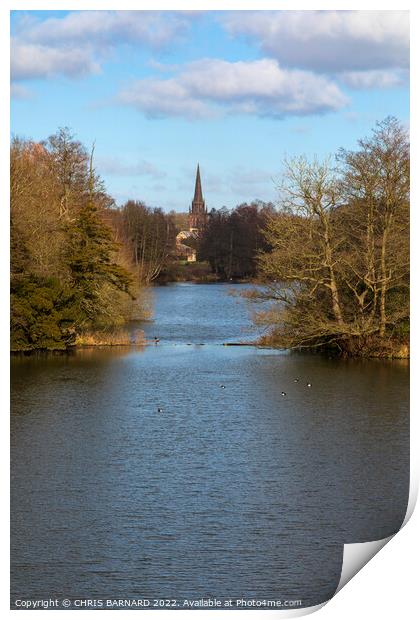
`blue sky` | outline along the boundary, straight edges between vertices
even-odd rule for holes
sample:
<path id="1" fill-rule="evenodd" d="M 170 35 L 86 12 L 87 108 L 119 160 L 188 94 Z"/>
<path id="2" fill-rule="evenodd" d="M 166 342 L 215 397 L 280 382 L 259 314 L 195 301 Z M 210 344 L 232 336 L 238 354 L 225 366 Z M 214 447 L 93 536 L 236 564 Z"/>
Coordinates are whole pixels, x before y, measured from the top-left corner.
<path id="1" fill-rule="evenodd" d="M 389 11 L 233 11 L 229 12 L 63 11 L 15 11 L 11 17 L 12 133 L 41 141 L 61 126 L 69 126 L 86 147 L 96 141 L 96 167 L 118 205 L 131 197 L 168 210 L 186 211 L 192 198 L 195 166 L 200 161 L 204 194 L 209 207 L 233 206 L 252 199 L 274 200 L 285 154 L 326 155 L 340 147 L 355 148 L 358 139 L 369 133 L 375 122 L 392 114 L 409 126 L 408 53 L 408 12 Z"/>

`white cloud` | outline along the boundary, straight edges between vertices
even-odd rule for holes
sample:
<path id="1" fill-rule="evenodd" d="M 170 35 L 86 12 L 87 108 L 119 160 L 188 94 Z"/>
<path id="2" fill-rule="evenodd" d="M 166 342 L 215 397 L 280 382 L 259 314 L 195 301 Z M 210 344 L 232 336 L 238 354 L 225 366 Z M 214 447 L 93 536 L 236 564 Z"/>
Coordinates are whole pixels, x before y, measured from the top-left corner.
<path id="1" fill-rule="evenodd" d="M 402 86 L 408 82 L 408 72 L 395 70 L 372 70 L 370 71 L 365 71 L 343 72 L 338 76 L 341 81 L 353 89 L 381 89 L 392 88 Z"/>
<path id="2" fill-rule="evenodd" d="M 96 161 L 97 166 L 101 173 L 106 174 L 120 176 L 149 176 L 156 179 L 164 178 L 167 174 L 155 166 L 153 163 L 143 160 L 133 163 L 128 163 L 118 158 L 106 157 L 98 157 Z"/>
<path id="3" fill-rule="evenodd" d="M 278 59 L 282 65 L 305 68 L 321 72 L 359 71 L 395 67 L 409 67 L 409 11 L 328 11 L 238 11 L 229 13 L 221 19 L 227 30 L 233 35 L 245 35 L 256 41 L 263 51 Z"/>
<path id="4" fill-rule="evenodd" d="M 347 100 L 336 84 L 324 77 L 306 71 L 282 69 L 274 59 L 264 59 L 247 62 L 230 62 L 214 59 L 205 59 L 187 64 L 179 69 L 175 75 L 166 79 L 150 78 L 136 81 L 119 94 L 119 101 L 134 106 L 143 111 L 150 117 L 177 116 L 188 118 L 200 118 L 213 117 L 226 113 L 238 113 L 265 116 L 284 117 L 290 115 L 304 115 L 320 113 L 339 109 L 346 105 Z"/>
<path id="5" fill-rule="evenodd" d="M 162 80 L 151 78 L 147 78 L 133 83 L 126 89 L 119 94 L 118 99 L 121 103 L 131 105 L 145 112 L 148 117 L 155 118 L 159 118 L 167 116 L 178 116 L 190 118 L 207 118 L 217 116 L 217 111 L 207 104 L 191 94 L 181 81 L 173 78 Z"/>
<path id="6" fill-rule="evenodd" d="M 61 18 L 53 17 L 41 20 L 27 14 L 22 15 L 17 21 L 11 47 L 11 76 L 15 80 L 50 78 L 59 75 L 70 77 L 82 77 L 98 72 L 104 58 L 118 45 L 129 44 L 133 46 L 159 49 L 171 43 L 187 31 L 193 17 L 191 13 L 148 11 L 81 11 L 71 13 Z"/>
<path id="7" fill-rule="evenodd" d="M 408 11 L 231 11 L 218 18 L 233 36 L 245 35 L 268 56 L 259 60 L 231 62 L 214 59 L 202 59 L 183 65 L 148 61 L 156 75 L 132 83 L 118 95 L 118 101 L 138 108 L 150 117 L 176 116 L 190 119 L 219 117 L 229 113 L 279 117 L 319 114 L 340 109 L 348 103 L 339 85 L 345 85 L 352 89 L 393 88 L 407 84 L 408 79 L 409 47 Z M 105 11 L 75 11 L 60 17 L 39 18 L 30 13 L 23 13 L 18 17 L 12 42 L 11 61 L 12 80 L 47 79 L 59 76 L 79 78 L 100 72 L 102 64 L 116 46 L 130 45 L 134 48 L 161 49 L 182 38 L 201 12 L 187 11 Z M 12 91 L 15 97 L 27 97 L 29 93 L 13 84 Z"/>
<path id="8" fill-rule="evenodd" d="M 11 75 L 13 80 L 21 80 L 37 78 L 48 78 L 58 75 L 62 75 L 73 78 L 99 72 L 99 66 L 84 50 L 77 50 L 57 49 L 37 44 L 28 44 L 12 40 L 11 49 Z"/>
<path id="9" fill-rule="evenodd" d="M 124 10 L 118 11 L 86 11 L 71 12 L 63 18 L 52 17 L 44 20 L 23 20 L 17 30 L 26 41 L 56 46 L 64 46 L 70 44 L 90 45 L 97 47 L 113 45 L 120 43 L 130 43 L 155 48 L 159 48 L 166 45 L 182 34 L 188 29 L 192 14 L 184 14 L 179 12 L 139 11 Z"/>

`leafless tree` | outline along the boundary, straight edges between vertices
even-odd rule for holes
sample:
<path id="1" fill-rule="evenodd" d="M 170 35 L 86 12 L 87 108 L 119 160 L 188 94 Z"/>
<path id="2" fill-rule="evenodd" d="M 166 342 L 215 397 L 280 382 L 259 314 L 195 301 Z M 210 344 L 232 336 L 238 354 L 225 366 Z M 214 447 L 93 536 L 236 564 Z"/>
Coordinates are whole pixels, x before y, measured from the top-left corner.
<path id="1" fill-rule="evenodd" d="M 360 141 L 358 151 L 340 151 L 336 164 L 331 160 L 309 162 L 305 157 L 285 161 L 284 179 L 280 189 L 280 210 L 269 222 L 265 235 L 273 250 L 260 256 L 260 270 L 267 283 L 266 289 L 255 296 L 260 299 L 271 300 L 271 309 L 258 313 L 258 322 L 273 327 L 276 335 L 285 346 L 323 346 L 330 342 L 347 351 L 359 351 L 374 346 L 381 346 L 403 327 L 408 319 L 409 248 L 408 243 L 409 209 L 409 146 L 406 132 L 395 119 L 389 118 L 377 125 L 371 138 Z"/>

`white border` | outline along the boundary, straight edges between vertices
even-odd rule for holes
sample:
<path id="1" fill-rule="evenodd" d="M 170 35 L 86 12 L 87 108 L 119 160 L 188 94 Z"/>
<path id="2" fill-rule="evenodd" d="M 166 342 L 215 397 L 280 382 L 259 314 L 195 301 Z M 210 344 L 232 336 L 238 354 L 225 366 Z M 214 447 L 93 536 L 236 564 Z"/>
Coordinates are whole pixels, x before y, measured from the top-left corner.
<path id="1" fill-rule="evenodd" d="M 8 259 L 8 158 L 10 126 L 9 121 L 9 10 L 126 9 L 211 9 L 215 10 L 242 9 L 346 9 L 376 10 L 411 9 L 412 80 L 411 99 L 413 112 L 411 122 L 413 171 L 417 174 L 412 175 L 412 263 L 416 264 L 418 258 L 417 237 L 420 232 L 418 198 L 419 159 L 418 154 L 418 122 L 416 112 L 419 108 L 418 96 L 419 12 L 415 2 L 355 2 L 332 2 L 245 0 L 239 1 L 225 0 L 199 1 L 127 1 L 91 0 L 87 2 L 73 0 L 66 3 L 52 0 L 36 1 L 5 0 L 0 6 L 0 42 L 2 49 L 0 68 L 0 107 L 2 123 L 1 140 L 1 208 L 0 246 L 4 254 L 0 263 L 0 290 L 4 291 L 4 302 L 0 308 L 2 321 L 1 342 L 1 375 L 3 400 L 8 402 L 9 388 L 8 327 L 8 306 L 6 302 L 9 278 Z M 420 521 L 418 509 L 404 528 L 352 581 L 319 612 L 319 618 L 347 620 L 361 614 L 365 617 L 386 618 L 412 618 L 418 606 L 416 601 Z M 411 406 L 411 503 L 418 492 L 419 464 L 418 382 L 412 381 Z M 412 379 L 418 368 L 419 333 L 417 322 L 418 292 L 420 288 L 420 269 L 413 269 L 411 285 L 413 318 L 412 337 Z M 2 478 L 5 482 L 3 497 L 8 497 L 8 467 L 9 459 L 8 444 L 9 428 L 5 408 L 2 418 L 4 428 L 0 439 L 5 443 L 1 452 Z M 6 616 L 22 612 L 9 610 L 9 591 L 8 562 L 2 569 L 0 604 Z M 9 521 L 7 511 L 2 508 L 3 558 L 7 561 Z M 183 611 L 155 611 L 153 617 L 178 619 Z M 236 611 L 217 611 L 217 618 L 228 617 L 233 620 L 250 612 Z M 272 611 L 254 612 L 252 618 L 259 617 L 286 617 L 287 612 Z M 186 616 L 192 620 L 208 617 L 213 611 L 190 611 Z M 54 620 L 55 615 L 65 612 L 48 611 L 49 617 Z M 114 611 L 114 620 L 121 614 L 126 611 Z M 37 616 L 44 611 L 34 611 Z"/>

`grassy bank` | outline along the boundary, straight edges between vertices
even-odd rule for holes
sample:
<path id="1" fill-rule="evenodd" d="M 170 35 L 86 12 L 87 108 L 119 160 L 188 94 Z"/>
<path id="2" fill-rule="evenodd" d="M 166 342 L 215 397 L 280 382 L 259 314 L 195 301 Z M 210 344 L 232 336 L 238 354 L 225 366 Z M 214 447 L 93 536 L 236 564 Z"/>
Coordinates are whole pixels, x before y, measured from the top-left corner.
<path id="1" fill-rule="evenodd" d="M 76 347 L 109 346 L 121 346 L 144 345 L 146 342 L 144 332 L 138 329 L 134 334 L 125 329 L 117 329 L 119 330 L 107 331 L 87 331 L 78 335 L 75 342 Z"/>

